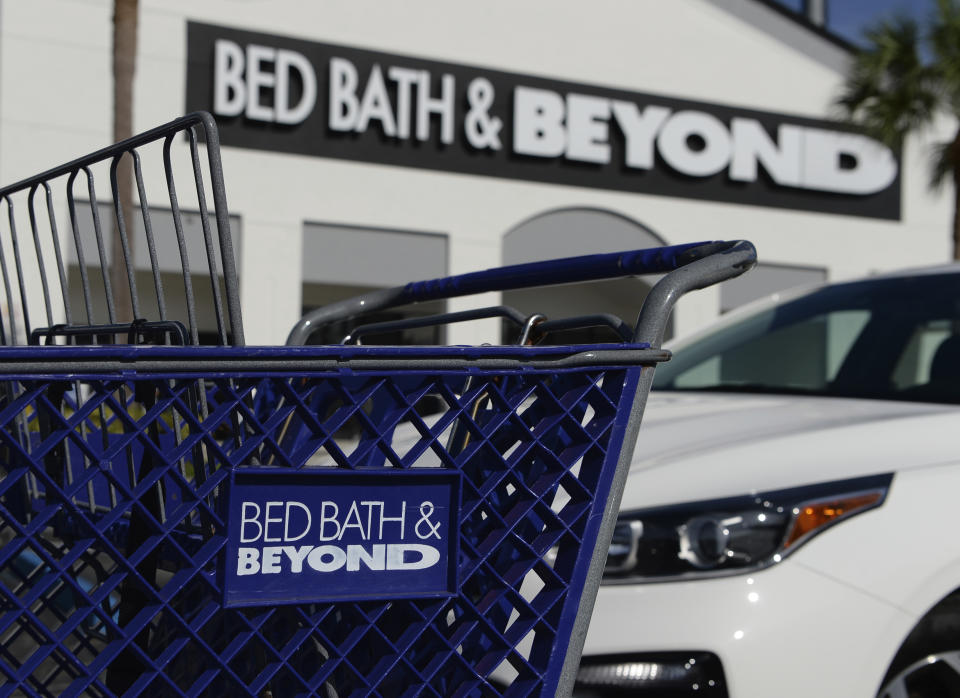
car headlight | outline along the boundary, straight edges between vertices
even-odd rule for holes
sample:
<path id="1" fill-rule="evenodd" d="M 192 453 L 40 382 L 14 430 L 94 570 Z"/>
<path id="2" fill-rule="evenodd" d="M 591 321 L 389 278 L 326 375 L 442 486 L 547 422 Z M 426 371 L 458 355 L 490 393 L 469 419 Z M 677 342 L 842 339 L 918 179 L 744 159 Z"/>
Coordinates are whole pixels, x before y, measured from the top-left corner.
<path id="1" fill-rule="evenodd" d="M 608 554 L 604 581 L 662 581 L 666 578 L 680 578 L 742 573 L 778 562 L 815 535 L 837 522 L 882 505 L 892 480 L 891 473 L 737 497 L 621 513 Z"/>

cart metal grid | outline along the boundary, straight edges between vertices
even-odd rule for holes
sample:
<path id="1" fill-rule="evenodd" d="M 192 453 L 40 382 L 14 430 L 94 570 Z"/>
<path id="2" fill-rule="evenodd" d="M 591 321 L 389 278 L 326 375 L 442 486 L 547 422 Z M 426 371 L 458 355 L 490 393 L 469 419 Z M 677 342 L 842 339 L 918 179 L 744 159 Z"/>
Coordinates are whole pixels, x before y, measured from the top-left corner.
<path id="1" fill-rule="evenodd" d="M 483 292 L 648 273 L 665 274 L 648 295 L 635 325 L 607 316 L 555 320 L 498 307 L 438 316 L 429 323 L 497 316 L 518 324 L 518 344 L 529 344 L 553 329 L 602 324 L 621 337 L 617 343 L 568 346 L 396 347 L 257 347 L 145 346 L 171 343 L 170 316 L 97 325 L 91 317 L 41 329 L 49 344 L 69 344 L 113 334 L 113 344 L 0 348 L 0 696 L 512 696 L 570 695 L 654 366 L 670 356 L 659 348 L 669 312 L 681 294 L 742 273 L 756 261 L 752 244 L 740 242 L 698 244 L 521 265 L 389 289 L 314 311 L 294 327 L 288 343 L 301 345 L 319 325 L 395 305 Z M 160 140 L 169 151 L 172 134 L 203 123 L 211 168 L 219 172 L 215 129 L 201 114 L 83 159 L 114 163 L 136 146 Z M 237 344 L 242 337 L 232 259 L 223 259 L 230 331 Z M 216 187 L 220 255 L 231 256 L 220 175 Z M 35 192 L 47 181 L 43 175 L 0 192 Z M 358 323 L 350 342 L 386 328 Z M 189 343 L 197 344 L 192 299 L 188 299 Z M 227 342 L 225 314 L 217 312 L 220 342 Z M 186 139 L 198 174 L 196 136 Z M 78 170 L 74 164 L 50 171 L 55 177 Z"/>

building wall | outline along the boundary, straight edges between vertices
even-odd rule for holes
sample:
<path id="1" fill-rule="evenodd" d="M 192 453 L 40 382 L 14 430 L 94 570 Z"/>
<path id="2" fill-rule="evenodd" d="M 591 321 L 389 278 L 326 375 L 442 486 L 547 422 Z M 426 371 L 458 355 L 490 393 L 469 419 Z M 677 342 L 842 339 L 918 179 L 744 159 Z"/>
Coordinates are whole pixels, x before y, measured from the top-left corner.
<path id="1" fill-rule="evenodd" d="M 480 6 L 429 0 L 389 3 L 360 0 L 313 2 L 237 0 L 141 0 L 134 125 L 141 131 L 184 113 L 186 85 L 186 24 L 188 20 L 579 83 L 821 119 L 829 117 L 848 55 L 844 50 L 752 0 L 597 0 L 593 3 L 492 0 Z M 451 274 L 501 265 L 503 236 L 522 222 L 557 209 L 599 209 L 636 222 L 671 244 L 706 239 L 745 238 L 756 243 L 762 261 L 788 266 L 822 268 L 831 281 L 898 267 L 945 261 L 949 255 L 950 197 L 926 189 L 926 141 L 910 140 L 902 163 L 902 219 L 893 221 L 514 180 L 225 147 L 223 161 L 231 213 L 242 220 L 239 268 L 247 341 L 253 344 L 281 343 L 302 310 L 302 256 L 304 223 L 446 234 Z M 106 0 L 0 0 L 0 182 L 11 182 L 107 144 L 111 137 L 111 3 Z M 675 331 L 686 332 L 720 313 L 720 292 L 710 288 L 682 301 L 675 316 Z M 451 329 L 451 342 L 490 341 L 494 324 Z M 944 133 L 953 125 L 946 120 L 928 138 Z"/>

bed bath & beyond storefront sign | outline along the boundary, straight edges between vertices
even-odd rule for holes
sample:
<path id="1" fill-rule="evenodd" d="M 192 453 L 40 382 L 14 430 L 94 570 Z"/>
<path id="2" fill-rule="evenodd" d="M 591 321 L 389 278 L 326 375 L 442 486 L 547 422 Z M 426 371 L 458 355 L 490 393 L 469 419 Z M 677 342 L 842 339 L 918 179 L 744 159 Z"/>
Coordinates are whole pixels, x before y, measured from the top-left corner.
<path id="1" fill-rule="evenodd" d="M 879 142 L 832 122 L 604 88 L 226 28 L 192 22 L 188 24 L 187 108 L 209 110 L 217 117 L 224 145 L 497 177 L 755 205 L 889 219 L 900 218 L 900 170 L 898 157 Z"/>

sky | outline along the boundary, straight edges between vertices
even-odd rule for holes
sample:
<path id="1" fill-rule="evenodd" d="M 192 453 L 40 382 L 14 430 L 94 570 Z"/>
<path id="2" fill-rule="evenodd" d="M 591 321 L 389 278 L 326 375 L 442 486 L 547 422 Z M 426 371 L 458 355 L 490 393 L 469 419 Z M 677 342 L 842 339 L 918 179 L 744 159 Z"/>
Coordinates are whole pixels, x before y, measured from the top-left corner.
<path id="1" fill-rule="evenodd" d="M 860 43 L 864 26 L 870 25 L 883 18 L 898 14 L 906 14 L 923 21 L 933 8 L 934 0 L 827 0 L 827 27 L 833 32 L 854 43 Z M 803 0 L 775 0 L 783 5 L 797 11 L 802 11 Z"/>

